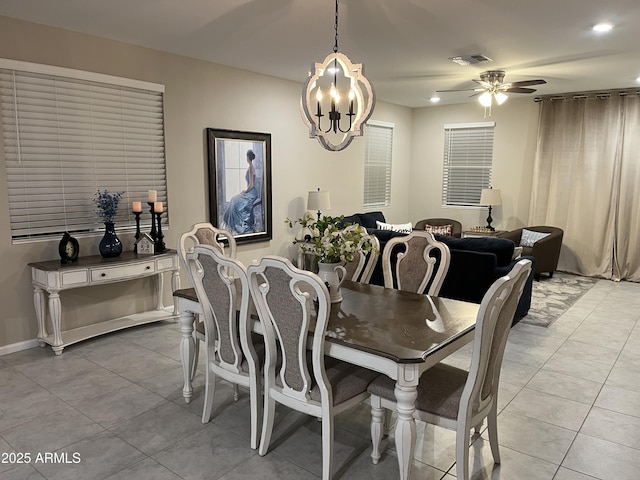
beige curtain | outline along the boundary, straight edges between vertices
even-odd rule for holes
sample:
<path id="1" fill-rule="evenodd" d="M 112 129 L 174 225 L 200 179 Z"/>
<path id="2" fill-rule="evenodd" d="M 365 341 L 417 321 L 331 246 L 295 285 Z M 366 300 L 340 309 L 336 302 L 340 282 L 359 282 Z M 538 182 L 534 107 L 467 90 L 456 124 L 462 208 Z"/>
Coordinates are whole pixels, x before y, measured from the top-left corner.
<path id="1" fill-rule="evenodd" d="M 564 230 L 563 244 L 558 269 L 589 276 L 640 281 L 639 220 L 636 212 L 640 190 L 640 166 L 639 157 L 640 113 L 639 98 L 635 95 L 621 95 L 614 93 L 607 96 L 583 96 L 558 100 L 542 99 L 540 110 L 539 131 L 535 164 L 529 225 L 554 225 Z"/>

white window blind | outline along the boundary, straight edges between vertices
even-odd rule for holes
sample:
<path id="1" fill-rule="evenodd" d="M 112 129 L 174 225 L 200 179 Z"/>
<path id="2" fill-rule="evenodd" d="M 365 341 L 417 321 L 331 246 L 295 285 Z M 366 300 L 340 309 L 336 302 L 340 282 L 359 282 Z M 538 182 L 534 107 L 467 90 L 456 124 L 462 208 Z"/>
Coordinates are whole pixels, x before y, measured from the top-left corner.
<path id="1" fill-rule="evenodd" d="M 365 162 L 364 183 L 364 207 L 385 207 L 390 205 L 391 193 L 391 172 L 392 160 L 393 132 L 394 124 L 379 122 L 368 122 L 366 130 Z"/>
<path id="2" fill-rule="evenodd" d="M 58 235 L 62 232 L 89 232 L 104 228 L 96 214 L 93 199 L 97 191 L 124 192 L 115 221 L 117 229 L 135 225 L 130 204 L 134 199 L 146 203 L 148 189 L 158 190 L 158 201 L 167 202 L 164 137 L 163 86 L 114 77 L 53 67 L 2 60 L 0 64 L 0 95 L 12 239 L 17 240 Z M 150 214 L 145 211 L 142 216 L 143 223 L 151 224 Z M 26 68 L 1 68 L 16 65 Z"/>
<path id="3" fill-rule="evenodd" d="M 489 188 L 491 184 L 493 146 L 495 122 L 486 122 L 485 123 L 445 125 L 443 192 L 443 206 L 475 206 L 479 205 L 482 188 Z"/>

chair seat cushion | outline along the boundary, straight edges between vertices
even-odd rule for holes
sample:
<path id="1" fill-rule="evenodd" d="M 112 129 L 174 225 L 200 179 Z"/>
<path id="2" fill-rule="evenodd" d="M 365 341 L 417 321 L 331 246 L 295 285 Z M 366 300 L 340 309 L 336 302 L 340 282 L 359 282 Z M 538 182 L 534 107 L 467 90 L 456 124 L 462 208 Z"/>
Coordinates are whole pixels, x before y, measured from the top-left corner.
<path id="1" fill-rule="evenodd" d="M 337 405 L 367 391 L 368 386 L 379 374 L 376 372 L 344 362 L 325 357 L 325 368 L 326 374 L 332 389 L 334 405 Z M 316 383 L 310 391 L 310 398 L 315 401 L 321 401 L 320 390 Z"/>
<path id="2" fill-rule="evenodd" d="M 251 333 L 251 338 L 256 355 L 256 361 L 258 367 L 261 371 L 264 365 L 265 353 L 264 337 L 262 335 L 255 333 Z M 246 356 L 241 363 L 241 369 L 243 373 L 249 374 L 249 365 Z"/>
<path id="3" fill-rule="evenodd" d="M 467 371 L 446 364 L 440 363 L 423 373 L 419 382 L 416 403 L 416 409 L 454 420 L 457 418 L 461 395 L 465 385 L 468 375 Z M 368 387 L 369 393 L 395 402 L 395 381 L 385 375 L 379 375 Z"/>

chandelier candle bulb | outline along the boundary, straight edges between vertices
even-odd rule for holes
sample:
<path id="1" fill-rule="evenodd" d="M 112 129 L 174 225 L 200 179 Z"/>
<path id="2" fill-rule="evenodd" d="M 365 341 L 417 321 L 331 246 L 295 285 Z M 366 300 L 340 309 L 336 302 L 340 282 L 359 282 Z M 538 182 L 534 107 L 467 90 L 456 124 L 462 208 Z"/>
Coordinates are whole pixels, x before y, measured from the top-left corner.
<path id="1" fill-rule="evenodd" d="M 140 201 L 133 201 L 132 204 L 132 212 L 137 213 L 143 212 L 142 211 L 142 202 Z"/>
<path id="2" fill-rule="evenodd" d="M 156 202 L 157 200 L 157 190 L 149 190 L 148 193 L 148 202 Z"/>

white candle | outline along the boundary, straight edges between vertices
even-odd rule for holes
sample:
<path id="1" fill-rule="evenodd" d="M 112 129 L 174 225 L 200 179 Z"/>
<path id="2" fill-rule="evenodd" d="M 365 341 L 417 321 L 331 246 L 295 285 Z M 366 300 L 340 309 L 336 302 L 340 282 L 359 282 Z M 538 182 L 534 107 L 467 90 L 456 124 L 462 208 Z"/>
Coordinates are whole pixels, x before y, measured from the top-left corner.
<path id="1" fill-rule="evenodd" d="M 149 190 L 148 193 L 148 201 L 151 202 L 156 202 L 157 200 L 157 190 Z"/>
<path id="2" fill-rule="evenodd" d="M 142 202 L 140 201 L 133 201 L 132 204 L 132 211 L 135 212 L 142 212 Z"/>
<path id="3" fill-rule="evenodd" d="M 154 202 L 154 212 L 158 213 L 159 212 L 163 212 L 163 202 Z"/>

